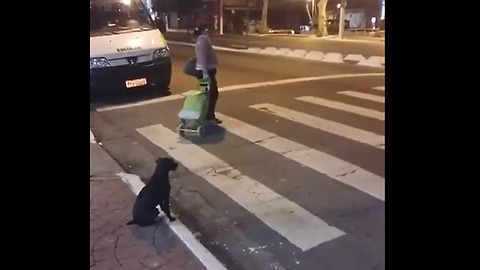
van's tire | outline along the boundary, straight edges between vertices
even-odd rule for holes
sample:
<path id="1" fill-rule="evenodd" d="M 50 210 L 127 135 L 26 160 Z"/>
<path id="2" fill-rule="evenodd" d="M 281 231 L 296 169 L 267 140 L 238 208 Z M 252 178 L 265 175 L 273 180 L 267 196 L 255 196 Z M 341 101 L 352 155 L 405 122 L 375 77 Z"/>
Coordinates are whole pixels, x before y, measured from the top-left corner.
<path id="1" fill-rule="evenodd" d="M 162 83 L 155 84 L 155 90 L 158 92 L 168 92 L 170 89 L 170 82 L 160 82 Z"/>

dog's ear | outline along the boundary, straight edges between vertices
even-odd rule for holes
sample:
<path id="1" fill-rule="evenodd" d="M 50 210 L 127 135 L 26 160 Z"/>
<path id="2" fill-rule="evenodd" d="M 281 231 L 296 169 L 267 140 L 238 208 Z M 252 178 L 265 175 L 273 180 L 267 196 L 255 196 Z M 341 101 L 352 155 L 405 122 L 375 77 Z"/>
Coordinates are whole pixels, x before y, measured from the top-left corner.
<path id="1" fill-rule="evenodd" d="M 172 159 L 171 170 L 175 171 L 178 167 L 178 163 L 173 160 Z"/>
<path id="2" fill-rule="evenodd" d="M 178 165 L 178 164 L 174 159 L 170 158 L 164 158 L 164 163 L 165 161 L 166 166 L 169 170 L 173 170 L 173 171 L 177 169 Z"/>

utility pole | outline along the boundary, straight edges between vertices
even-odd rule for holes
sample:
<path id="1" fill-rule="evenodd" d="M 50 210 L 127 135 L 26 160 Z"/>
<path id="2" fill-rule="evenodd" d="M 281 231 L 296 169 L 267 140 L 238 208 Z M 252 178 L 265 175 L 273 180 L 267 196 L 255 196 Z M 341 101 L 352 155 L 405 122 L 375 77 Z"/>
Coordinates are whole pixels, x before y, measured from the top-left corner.
<path id="1" fill-rule="evenodd" d="M 249 41 L 250 23 L 250 0 L 247 0 L 246 15 L 246 46 L 248 49 L 249 45 Z"/>
<path id="2" fill-rule="evenodd" d="M 340 6 L 339 31 L 339 38 L 342 39 L 343 39 L 345 26 L 345 14 L 346 0 L 341 0 Z"/>
<path id="3" fill-rule="evenodd" d="M 220 35 L 223 35 L 224 33 L 224 16 L 223 11 L 224 9 L 223 0 L 219 0 L 219 29 Z"/>
<path id="4" fill-rule="evenodd" d="M 315 15 L 315 0 L 312 0 L 311 8 L 312 12 L 311 10 L 312 23 L 314 21 Z"/>

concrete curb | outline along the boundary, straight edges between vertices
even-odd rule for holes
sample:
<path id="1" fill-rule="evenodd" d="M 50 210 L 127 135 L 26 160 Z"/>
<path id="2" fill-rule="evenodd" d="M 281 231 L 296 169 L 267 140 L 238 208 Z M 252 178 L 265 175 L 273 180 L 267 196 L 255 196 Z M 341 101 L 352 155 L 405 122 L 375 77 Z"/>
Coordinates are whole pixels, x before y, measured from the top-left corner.
<path id="1" fill-rule="evenodd" d="M 269 47 L 265 48 L 255 47 L 251 47 L 244 49 L 239 49 L 217 46 L 213 46 L 214 49 L 221 51 L 239 52 L 244 53 L 256 54 L 274 56 L 282 56 L 320 62 L 336 63 L 343 64 L 350 64 L 380 68 L 385 68 L 385 56 L 372 56 L 368 57 L 358 54 L 349 54 L 345 55 L 335 52 L 308 51 L 297 49 L 293 50 L 289 48 L 283 48 Z M 173 41 L 167 41 L 167 43 L 178 45 L 190 46 L 194 47 L 193 43 Z"/>
<path id="2" fill-rule="evenodd" d="M 227 268 L 207 249 L 199 242 L 191 231 L 178 219 L 176 221 L 168 224 L 172 230 L 184 243 L 189 249 L 199 260 L 208 270 L 227 270 Z M 139 176 L 133 174 L 129 174 L 121 170 L 121 172 L 114 174 L 117 176 L 125 183 L 126 183 L 136 196 L 144 186 L 144 184 Z M 95 137 L 90 129 L 90 143 L 96 143 Z M 164 216 L 163 212 L 158 216 Z M 112 162 L 116 163 L 111 156 Z M 106 156 L 109 154 L 104 151 Z M 121 166 L 117 164 L 119 168 Z"/>

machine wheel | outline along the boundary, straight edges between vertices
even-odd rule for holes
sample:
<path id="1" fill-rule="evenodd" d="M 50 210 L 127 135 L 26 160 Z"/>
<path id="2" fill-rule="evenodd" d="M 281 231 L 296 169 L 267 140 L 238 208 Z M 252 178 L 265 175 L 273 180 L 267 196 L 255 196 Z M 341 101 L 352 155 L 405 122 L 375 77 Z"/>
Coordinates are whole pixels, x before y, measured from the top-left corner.
<path id="1" fill-rule="evenodd" d="M 185 137 L 185 132 L 182 130 L 180 130 L 184 128 L 184 126 L 182 124 L 178 126 L 177 129 L 177 134 L 181 137 Z"/>
<path id="2" fill-rule="evenodd" d="M 197 133 L 199 137 L 204 137 L 206 132 L 205 131 L 205 126 L 202 125 L 197 128 Z"/>

